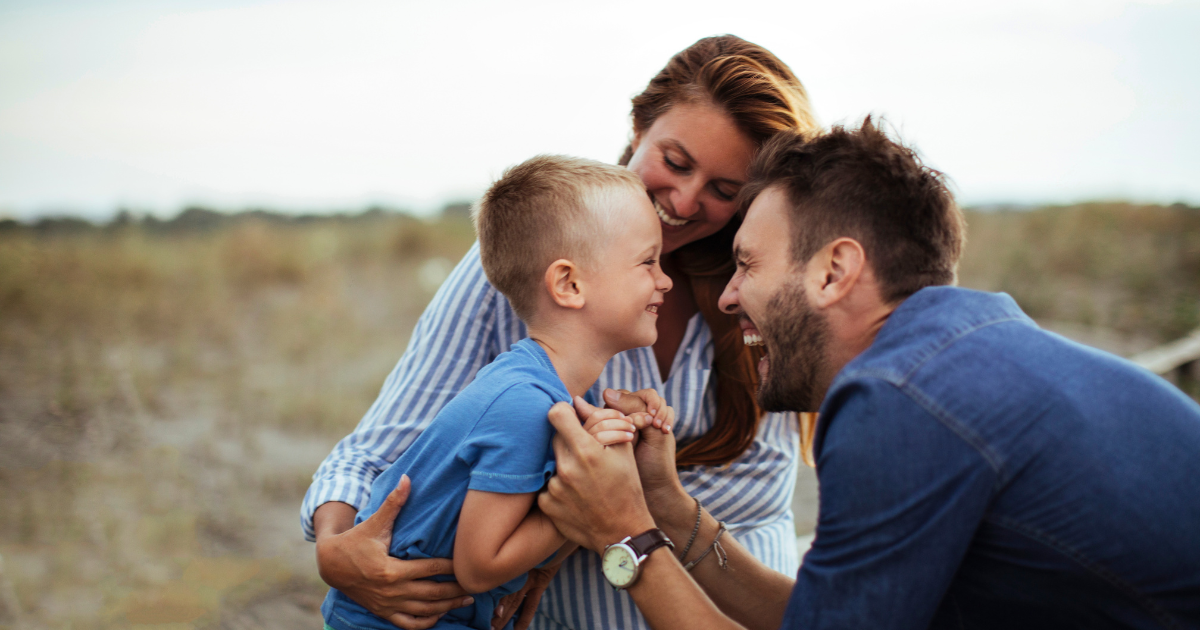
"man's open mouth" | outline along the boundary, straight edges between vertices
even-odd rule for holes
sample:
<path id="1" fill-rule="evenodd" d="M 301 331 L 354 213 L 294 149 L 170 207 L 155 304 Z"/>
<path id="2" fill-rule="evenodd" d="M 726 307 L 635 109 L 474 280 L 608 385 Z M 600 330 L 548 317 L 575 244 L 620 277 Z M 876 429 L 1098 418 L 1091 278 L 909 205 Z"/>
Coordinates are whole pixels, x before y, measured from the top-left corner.
<path id="1" fill-rule="evenodd" d="M 748 317 L 742 314 L 739 318 L 739 325 L 742 331 L 743 337 L 744 346 L 763 346 L 764 342 L 763 337 L 754 324 Z"/>

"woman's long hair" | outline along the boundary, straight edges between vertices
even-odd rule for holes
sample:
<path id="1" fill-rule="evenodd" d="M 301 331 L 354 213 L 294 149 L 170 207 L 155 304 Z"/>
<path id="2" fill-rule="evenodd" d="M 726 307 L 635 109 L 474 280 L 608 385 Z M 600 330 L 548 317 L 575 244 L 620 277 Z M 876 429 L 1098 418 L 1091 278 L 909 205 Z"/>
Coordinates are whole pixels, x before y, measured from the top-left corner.
<path id="1" fill-rule="evenodd" d="M 730 115 L 741 132 L 759 147 L 779 130 L 816 130 L 816 124 L 806 91 L 787 65 L 762 47 L 731 35 L 703 38 L 673 57 L 641 94 L 632 99 L 632 119 L 634 134 L 645 133 L 662 114 L 681 103 L 709 103 Z M 751 447 L 763 412 L 754 398 L 758 383 L 757 362 L 764 355 L 761 347 L 745 347 L 736 316 L 720 312 L 717 300 L 735 271 L 731 254 L 733 238 L 742 220 L 735 216 L 726 226 L 714 234 L 683 246 L 671 254 L 681 271 L 687 276 L 694 298 L 713 336 L 717 410 L 714 426 L 700 438 L 681 446 L 677 454 L 677 466 L 729 464 Z M 806 415 L 802 424 L 802 449 L 808 462 L 812 419 Z M 632 144 L 625 151 L 619 163 L 626 166 L 633 154 Z"/>

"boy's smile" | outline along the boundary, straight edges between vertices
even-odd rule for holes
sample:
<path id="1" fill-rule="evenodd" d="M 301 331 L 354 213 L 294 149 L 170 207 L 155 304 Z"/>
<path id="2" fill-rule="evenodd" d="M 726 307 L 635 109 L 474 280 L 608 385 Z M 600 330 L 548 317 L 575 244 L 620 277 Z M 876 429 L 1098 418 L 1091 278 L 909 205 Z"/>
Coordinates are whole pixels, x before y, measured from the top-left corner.
<path id="1" fill-rule="evenodd" d="M 663 296 L 673 285 L 661 268 L 662 232 L 658 216 L 648 196 L 630 191 L 611 195 L 609 202 L 615 206 L 608 209 L 618 218 L 610 223 L 612 232 L 601 236 L 594 262 L 587 271 L 589 321 L 603 344 L 615 353 L 634 348 L 652 345 L 657 339 L 657 323 L 658 309 L 663 303 Z"/>

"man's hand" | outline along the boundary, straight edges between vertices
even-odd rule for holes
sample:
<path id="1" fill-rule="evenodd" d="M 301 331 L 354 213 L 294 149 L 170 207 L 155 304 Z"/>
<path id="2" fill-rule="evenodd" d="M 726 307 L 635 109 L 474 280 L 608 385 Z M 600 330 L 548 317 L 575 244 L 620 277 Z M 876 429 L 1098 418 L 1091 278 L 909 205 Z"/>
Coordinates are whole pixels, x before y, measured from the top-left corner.
<path id="1" fill-rule="evenodd" d="M 323 580 L 375 614 L 406 630 L 421 630 L 432 627 L 443 614 L 452 609 L 468 605 L 473 602 L 456 582 L 436 582 L 420 579 L 434 575 L 453 575 L 453 565 L 450 559 L 400 560 L 389 555 L 393 524 L 409 495 L 412 483 L 404 476 L 376 513 L 362 523 L 340 532 L 334 526 L 318 524 L 316 551 L 319 572 Z M 325 523 L 345 517 L 344 511 L 350 510 L 352 523 L 353 508 L 343 503 L 326 503 L 317 510 L 326 512 Z M 343 512 L 335 516 L 328 516 L 334 511 Z"/>
<path id="2" fill-rule="evenodd" d="M 565 403 L 558 403 L 549 412 L 549 420 L 558 430 L 553 442 L 557 463 L 557 471 L 538 498 L 539 506 L 567 538 L 595 551 L 602 551 L 604 547 L 630 535 L 637 535 L 655 526 L 645 503 L 631 446 L 626 444 L 605 447 L 592 438 L 581 425 L 574 409 Z"/>

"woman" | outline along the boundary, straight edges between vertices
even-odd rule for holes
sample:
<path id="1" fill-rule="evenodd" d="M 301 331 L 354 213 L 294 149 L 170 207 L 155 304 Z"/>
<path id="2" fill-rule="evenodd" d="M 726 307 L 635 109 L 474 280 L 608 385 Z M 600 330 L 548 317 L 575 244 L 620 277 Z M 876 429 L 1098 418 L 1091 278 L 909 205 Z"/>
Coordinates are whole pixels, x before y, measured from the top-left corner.
<path id="1" fill-rule="evenodd" d="M 676 55 L 633 102 L 633 140 L 619 161 L 644 179 L 663 227 L 663 267 L 675 284 L 659 311 L 656 345 L 623 353 L 612 360 L 590 395 L 598 402 L 604 389 L 657 389 L 677 411 L 678 464 L 683 487 L 761 561 L 781 573 L 795 574 L 797 562 L 790 502 L 794 485 L 798 427 L 795 415 L 762 414 L 755 402 L 757 350 L 745 346 L 735 318 L 718 310 L 717 299 L 732 274 L 731 243 L 738 226 L 734 200 L 756 148 L 778 130 L 816 127 L 805 91 L 790 69 L 767 50 L 729 35 L 703 39 Z M 525 329 L 503 297 L 486 282 L 474 247 L 450 276 L 418 322 L 408 348 L 355 432 L 342 440 L 318 470 L 301 511 L 307 538 L 318 540 L 318 565 L 325 581 L 396 624 L 411 628 L 429 627 L 438 613 L 462 604 L 462 591 L 449 584 L 413 579 L 449 570 L 449 562 L 436 560 L 406 562 L 386 557 L 390 523 L 366 522 L 352 529 L 356 507 L 364 504 L 373 478 L 406 448 L 446 402 L 472 379 L 476 371 L 525 335 Z M 602 578 L 597 555 L 581 551 L 567 560 L 546 591 L 533 626 L 643 628 L 646 624 L 625 593 L 615 593 Z"/>

